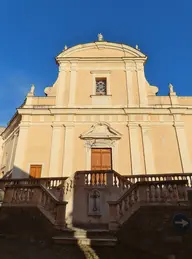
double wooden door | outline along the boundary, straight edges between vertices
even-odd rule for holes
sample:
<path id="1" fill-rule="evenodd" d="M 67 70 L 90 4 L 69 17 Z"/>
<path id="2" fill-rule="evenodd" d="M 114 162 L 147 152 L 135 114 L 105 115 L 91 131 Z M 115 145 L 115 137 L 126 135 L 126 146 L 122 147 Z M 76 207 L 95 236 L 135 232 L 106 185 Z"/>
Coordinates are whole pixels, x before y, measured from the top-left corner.
<path id="1" fill-rule="evenodd" d="M 30 168 L 30 176 L 34 178 L 40 178 L 41 177 L 42 165 L 31 165 Z"/>
<path id="2" fill-rule="evenodd" d="M 91 154 L 91 170 L 111 170 L 112 168 L 112 152 L 111 148 L 93 148 Z"/>

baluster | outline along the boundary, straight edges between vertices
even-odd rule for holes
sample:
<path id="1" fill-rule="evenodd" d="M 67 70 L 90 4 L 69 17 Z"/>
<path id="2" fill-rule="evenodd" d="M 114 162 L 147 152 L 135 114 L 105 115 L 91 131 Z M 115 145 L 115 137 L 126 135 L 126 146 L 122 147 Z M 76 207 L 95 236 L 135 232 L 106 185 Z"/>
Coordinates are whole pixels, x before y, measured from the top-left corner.
<path id="1" fill-rule="evenodd" d="M 118 212 L 121 217 L 123 215 L 122 210 L 122 202 L 123 201 L 119 202 L 118 207 Z"/>
<path id="2" fill-rule="evenodd" d="M 13 189 L 13 193 L 11 201 L 12 202 L 14 203 L 16 199 L 16 195 L 17 189 Z"/>
<path id="3" fill-rule="evenodd" d="M 124 202 L 124 208 L 126 212 L 128 209 L 128 199 L 129 198 L 125 197 Z"/>
<path id="4" fill-rule="evenodd" d="M 73 188 L 73 180 L 70 180 L 70 190 L 74 189 Z"/>
<path id="5" fill-rule="evenodd" d="M 104 173 L 104 185 L 107 185 L 107 173 Z"/>
<path id="6" fill-rule="evenodd" d="M 98 177 L 97 179 L 98 175 L 95 171 L 94 176 L 94 185 L 97 185 L 98 181 Z"/>
<path id="7" fill-rule="evenodd" d="M 84 175 L 85 183 L 85 185 L 88 185 L 88 174 L 86 172 Z"/>
<path id="8" fill-rule="evenodd" d="M 122 203 L 122 208 L 121 206 L 122 215 L 124 215 L 125 209 L 125 200 L 123 198 Z"/>
<path id="9" fill-rule="evenodd" d="M 92 174 L 88 173 L 88 185 L 93 185 L 93 181 L 94 179 L 93 180 L 94 177 L 92 173 L 90 173 Z"/>
<path id="10" fill-rule="evenodd" d="M 168 199 L 171 200 L 172 200 L 173 196 L 173 188 L 171 184 L 169 184 L 168 187 Z"/>
<path id="11" fill-rule="evenodd" d="M 96 177 L 96 183 L 97 185 L 101 185 L 102 183 L 102 174 L 99 172 L 97 172 Z"/>
<path id="12" fill-rule="evenodd" d="M 155 196 L 157 201 L 160 201 L 161 199 L 160 187 L 159 183 L 157 186 L 156 184 L 156 195 Z"/>
<path id="13" fill-rule="evenodd" d="M 33 197 L 34 193 L 34 189 L 31 189 L 29 193 L 29 200 L 31 201 Z"/>
<path id="14" fill-rule="evenodd" d="M 163 196 L 165 202 L 168 198 L 168 186 L 166 185 L 164 185 L 163 190 Z"/>
<path id="15" fill-rule="evenodd" d="M 130 207 L 132 207 L 133 202 L 132 197 L 132 192 L 129 196 L 128 194 L 129 206 Z"/>
<path id="16" fill-rule="evenodd" d="M 101 184 L 104 185 L 104 173 L 100 173 L 101 177 Z"/>
<path id="17" fill-rule="evenodd" d="M 139 193 L 137 188 L 136 191 L 135 189 L 133 194 L 134 198 L 134 203 L 136 203 L 137 202 L 139 198 Z"/>
<path id="18" fill-rule="evenodd" d="M 117 176 L 113 174 L 114 180 L 114 186 L 118 187 L 117 186 Z"/>
<path id="19" fill-rule="evenodd" d="M 192 187 L 192 176 L 189 176 L 189 187 Z"/>
<path id="20" fill-rule="evenodd" d="M 179 199 L 178 193 L 178 189 L 176 184 L 174 184 L 173 187 L 173 199 L 178 201 Z"/>
<path id="21" fill-rule="evenodd" d="M 150 201 L 153 201 L 151 202 L 155 201 L 155 186 L 153 185 L 152 184 L 149 188 L 150 191 L 149 194 Z"/>

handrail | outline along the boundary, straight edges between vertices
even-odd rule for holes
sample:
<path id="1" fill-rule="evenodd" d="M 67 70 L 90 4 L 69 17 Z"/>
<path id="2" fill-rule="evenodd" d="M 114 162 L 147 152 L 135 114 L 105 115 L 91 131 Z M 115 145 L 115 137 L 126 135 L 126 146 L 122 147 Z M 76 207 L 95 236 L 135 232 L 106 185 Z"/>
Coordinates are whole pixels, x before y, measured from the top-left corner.
<path id="1" fill-rule="evenodd" d="M 3 202 L 2 206 L 6 207 L 7 206 L 37 206 L 40 210 L 41 208 L 45 211 L 42 212 L 55 224 L 59 222 L 65 225 L 65 213 L 67 201 L 59 201 L 50 191 L 46 189 L 46 187 L 40 184 L 35 184 L 27 185 L 23 184 L 19 184 L 17 185 L 9 185 L 5 187 L 5 193 Z"/>
<path id="2" fill-rule="evenodd" d="M 6 190 L 5 190 L 5 195 L 6 196 L 6 192 L 7 189 L 12 189 L 10 188 L 17 189 L 23 189 L 21 190 L 26 189 L 24 190 L 29 189 L 37 189 L 37 188 L 42 190 L 42 192 L 45 192 L 54 202 L 59 204 L 62 203 L 66 203 L 62 201 L 61 201 L 54 196 L 49 190 L 45 188 L 46 187 L 40 184 L 31 184 L 27 185 L 19 184 L 17 185 L 12 185 L 12 186 L 10 185 L 5 187 Z M 5 200 L 3 203 L 5 202 L 6 203 L 6 198 L 7 197 L 5 197 Z M 37 201 L 39 202 L 38 198 Z M 19 203 L 19 200 L 18 201 Z"/>
<path id="3" fill-rule="evenodd" d="M 109 201 L 110 204 L 117 204 L 123 200 L 126 196 L 134 190 L 135 190 L 140 186 L 147 186 L 149 187 L 155 185 L 153 186 L 158 185 L 173 185 L 178 184 L 183 185 L 181 184 L 185 185 L 187 184 L 187 180 L 167 180 L 169 181 L 165 181 L 157 182 L 159 181 L 149 182 L 138 182 L 132 185 L 117 201 Z"/>
<path id="4" fill-rule="evenodd" d="M 144 181 L 157 181 L 174 180 L 188 180 L 188 186 L 191 187 L 192 185 L 192 173 L 169 173 L 167 174 L 150 174 L 142 175 L 144 174 L 136 175 L 124 175 L 124 177 L 128 180 L 133 183 Z"/>
<path id="5" fill-rule="evenodd" d="M 126 178 L 115 171 L 113 170 L 87 170 L 83 171 L 78 171 L 76 172 L 76 176 L 79 175 L 83 176 L 84 178 L 82 182 L 85 186 L 114 186 L 118 188 L 125 189 L 130 188 L 131 184 L 132 185 L 131 181 L 127 180 Z"/>
<path id="6" fill-rule="evenodd" d="M 0 189 L 4 189 L 5 186 L 10 185 L 15 185 L 24 184 L 28 185 L 33 184 L 33 185 L 37 184 L 41 184 L 45 186 L 46 188 L 50 189 L 55 188 L 59 188 L 59 186 L 62 186 L 65 181 L 66 181 L 67 177 L 55 177 L 37 178 L 33 178 L 29 177 L 31 178 L 23 178 L 5 179 L 0 179 Z"/>
<path id="7" fill-rule="evenodd" d="M 186 187 L 187 183 L 187 180 L 169 180 L 171 181 L 138 182 L 133 185 L 116 201 L 108 201 L 109 206 L 110 218 L 109 225 L 109 229 L 113 230 L 117 230 L 119 226 L 123 224 L 128 218 L 142 206 L 148 205 L 149 206 L 153 204 L 175 204 L 184 202 L 184 203 L 188 202 L 187 191 Z"/>

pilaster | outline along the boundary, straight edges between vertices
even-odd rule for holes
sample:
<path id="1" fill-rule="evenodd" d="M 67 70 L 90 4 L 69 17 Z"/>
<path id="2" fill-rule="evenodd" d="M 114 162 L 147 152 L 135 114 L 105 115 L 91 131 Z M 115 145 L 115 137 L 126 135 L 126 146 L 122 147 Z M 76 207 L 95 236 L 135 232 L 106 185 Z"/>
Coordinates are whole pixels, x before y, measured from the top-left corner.
<path id="1" fill-rule="evenodd" d="M 14 164 L 13 169 L 13 178 L 17 178 L 28 177 L 29 172 L 26 171 L 26 168 L 24 163 L 25 161 L 25 157 L 27 146 L 28 139 L 29 124 L 27 123 L 23 123 L 20 125 L 19 132 L 19 133 L 17 145 L 15 156 Z"/>
<path id="2" fill-rule="evenodd" d="M 74 124 L 72 123 L 68 124 L 64 124 L 65 128 L 64 147 L 63 164 L 63 173 L 62 175 L 63 177 L 67 176 L 71 176 L 74 172 L 73 173 L 74 153 Z M 78 155 L 78 151 L 77 150 L 76 155 Z"/>
<path id="3" fill-rule="evenodd" d="M 62 107 L 63 107 L 65 103 L 64 104 L 64 99 L 66 84 L 66 71 L 67 67 L 66 69 L 67 64 L 65 63 L 61 63 L 59 66 L 59 72 L 57 81 L 56 90 L 56 106 L 57 108 Z"/>
<path id="4" fill-rule="evenodd" d="M 9 162 L 8 171 L 11 170 L 11 169 L 13 165 L 13 158 L 15 151 L 16 147 L 16 143 L 18 136 L 18 132 L 15 132 L 13 136 L 13 140 L 11 152 L 10 158 Z"/>
<path id="5" fill-rule="evenodd" d="M 139 125 L 141 126 L 142 134 L 143 146 L 144 156 L 145 168 L 146 174 L 154 174 L 156 172 L 155 169 L 153 150 L 152 146 L 151 137 L 150 133 L 151 129 L 149 125 Z"/>
<path id="6" fill-rule="evenodd" d="M 133 76 L 133 72 L 134 72 L 136 68 L 135 69 L 135 64 L 133 63 L 125 63 L 126 80 L 127 96 L 127 106 L 129 107 L 134 106 L 134 92 L 133 79 L 132 81 Z"/>
<path id="7" fill-rule="evenodd" d="M 184 123 L 182 122 L 175 121 L 174 124 L 178 144 L 178 148 L 179 150 L 181 162 L 183 173 L 191 173 L 192 171 L 192 160 L 191 162 L 189 151 L 187 142 L 185 134 L 184 125 Z"/>
<path id="8" fill-rule="evenodd" d="M 128 123 L 130 124 L 127 124 L 129 132 L 130 146 L 131 160 L 132 174 L 143 174 L 142 169 L 141 153 L 140 148 L 138 134 L 140 133 L 138 132 L 139 128 L 137 124 Z"/>
<path id="9" fill-rule="evenodd" d="M 59 169 L 60 169 L 60 165 L 62 157 L 61 156 L 61 147 L 62 149 L 61 142 L 61 136 L 63 132 L 63 125 L 59 124 L 58 125 L 55 121 L 52 126 L 52 136 L 51 153 L 50 158 L 49 173 L 49 177 L 61 177 L 62 173 Z"/>
<path id="10" fill-rule="evenodd" d="M 136 62 L 137 74 L 138 85 L 139 91 L 139 100 L 141 108 L 143 106 L 147 106 L 148 102 L 147 96 L 147 92 L 146 81 L 144 73 L 144 66 L 143 62 Z"/>
<path id="11" fill-rule="evenodd" d="M 72 63 L 71 65 L 70 72 L 71 73 L 70 76 L 70 83 L 69 98 L 69 102 L 68 106 L 73 106 L 75 104 L 76 88 L 76 83 L 77 69 L 77 65 L 76 63 Z"/>

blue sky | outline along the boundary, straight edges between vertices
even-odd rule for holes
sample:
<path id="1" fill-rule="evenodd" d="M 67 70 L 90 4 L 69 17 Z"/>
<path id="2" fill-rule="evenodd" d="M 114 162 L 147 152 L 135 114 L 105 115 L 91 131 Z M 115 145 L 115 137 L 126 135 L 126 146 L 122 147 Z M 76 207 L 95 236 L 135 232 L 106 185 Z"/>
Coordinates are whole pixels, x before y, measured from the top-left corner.
<path id="1" fill-rule="evenodd" d="M 158 86 L 160 95 L 167 95 L 168 91 L 168 84 L 172 83 L 177 94 L 185 96 L 192 95 L 191 77 L 192 75 L 192 66 L 191 62 L 192 58 L 192 17 L 191 13 L 192 7 L 192 3 L 188 0 L 179 1 L 167 0 L 138 0 L 134 1 L 124 0 L 117 1 L 111 0 L 99 0 L 95 1 L 79 0 L 68 1 L 64 0 L 0 0 L 0 85 L 0 125 L 6 125 L 17 108 L 23 101 L 33 82 L 36 87 L 36 95 L 44 95 L 43 90 L 44 88 L 53 84 L 57 76 L 57 67 L 53 58 L 61 52 L 65 44 L 70 47 L 79 43 L 85 43 L 97 40 L 97 35 L 100 31 L 107 41 L 120 42 L 133 46 L 138 44 L 141 51 L 148 55 L 148 61 L 145 67 L 146 77 L 151 84 Z"/>

